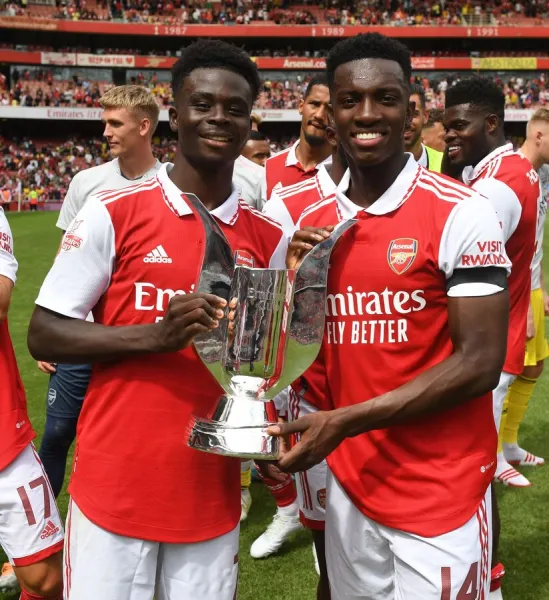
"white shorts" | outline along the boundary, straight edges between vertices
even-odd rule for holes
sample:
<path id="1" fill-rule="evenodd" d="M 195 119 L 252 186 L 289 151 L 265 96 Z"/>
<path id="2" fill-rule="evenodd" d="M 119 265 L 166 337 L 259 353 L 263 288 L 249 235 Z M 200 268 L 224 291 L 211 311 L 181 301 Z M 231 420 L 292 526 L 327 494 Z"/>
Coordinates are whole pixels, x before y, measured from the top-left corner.
<path id="1" fill-rule="evenodd" d="M 116 535 L 95 525 L 82 514 L 75 502 L 71 500 L 67 519 L 67 532 L 65 544 L 64 583 L 64 600 L 152 600 L 154 595 L 157 600 L 234 600 L 236 596 L 238 565 L 239 527 L 224 535 L 201 543 L 172 544 L 147 541 Z"/>
<path id="2" fill-rule="evenodd" d="M 42 464 L 31 442 L 9 465 L 0 472 L 0 544 L 5 551 L 11 564 L 17 567 L 32 565 L 62 550 L 64 532 L 61 518 L 57 508 L 56 502 Z"/>
<path id="3" fill-rule="evenodd" d="M 507 395 L 510 386 L 516 378 L 516 376 L 502 371 L 498 385 L 493 391 L 493 405 L 494 417 L 497 431 L 499 432 L 501 418 L 503 409 L 504 401 Z"/>
<path id="4" fill-rule="evenodd" d="M 462 527 L 446 534 L 429 538 L 425 538 L 381 525 L 369 519 L 355 507 L 333 475 L 328 471 L 328 497 L 326 527 L 326 557 L 332 596 L 338 600 L 460 600 L 464 598 L 484 600 L 488 597 L 490 581 L 491 547 L 491 497 L 489 488 L 477 513 Z"/>
<path id="5" fill-rule="evenodd" d="M 300 519 L 303 525 L 310 529 L 323 531 L 325 527 L 326 497 L 327 462 L 324 460 L 310 469 L 296 474 L 296 486 L 300 511 Z M 294 421 L 300 417 L 319 411 L 316 407 L 307 402 L 291 388 L 288 394 L 289 421 Z"/>

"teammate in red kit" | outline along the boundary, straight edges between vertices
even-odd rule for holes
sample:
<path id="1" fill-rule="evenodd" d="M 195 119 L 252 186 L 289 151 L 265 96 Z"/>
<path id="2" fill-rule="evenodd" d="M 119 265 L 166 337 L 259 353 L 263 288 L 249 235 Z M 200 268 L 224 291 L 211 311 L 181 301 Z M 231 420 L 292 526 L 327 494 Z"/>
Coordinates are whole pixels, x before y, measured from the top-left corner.
<path id="1" fill-rule="evenodd" d="M 62 600 L 62 566 L 63 526 L 47 477 L 32 441 L 35 437 L 27 412 L 26 398 L 8 328 L 7 316 L 18 265 L 13 253 L 13 240 L 10 228 L 2 208 L 0 208 L 0 438 L 0 544 L 6 553 L 21 587 L 21 600 Z"/>
<path id="2" fill-rule="evenodd" d="M 179 139 L 174 165 L 165 165 L 152 180 L 121 190 L 102 193 L 89 199 L 68 230 L 62 248 L 41 289 L 29 331 L 29 347 L 36 359 L 93 364 L 92 376 L 78 426 L 74 471 L 71 479 L 65 562 L 66 597 L 70 600 L 125 600 L 191 598 L 195 600 L 232 600 L 236 595 L 240 506 L 239 460 L 198 452 L 186 446 L 192 414 L 205 415 L 222 392 L 192 348 L 193 337 L 218 326 L 227 302 L 216 296 L 192 293 L 199 275 L 204 237 L 203 226 L 186 199 L 185 191 L 197 195 L 217 220 L 235 252 L 250 254 L 256 267 L 284 266 L 287 243 L 279 226 L 241 201 L 232 183 L 234 163 L 250 134 L 250 113 L 260 85 L 256 66 L 244 52 L 222 41 L 202 40 L 187 47 L 173 69 L 174 108 L 170 108 L 170 126 Z M 92 310 L 95 323 L 81 320 Z M 208 494 L 204 494 L 204 480 L 208 481 Z M 162 248 L 150 259 L 150 251 Z"/>
<path id="3" fill-rule="evenodd" d="M 300 136 L 299 140 L 291 147 L 270 157 L 265 163 L 266 173 L 266 200 L 269 200 L 273 191 L 302 181 L 311 178 L 316 174 L 318 165 L 324 161 L 330 154 L 330 146 L 326 138 L 325 131 L 327 123 L 330 98 L 325 75 L 320 74 L 313 77 L 306 88 L 305 94 L 299 105 L 299 111 L 302 117 Z"/>
<path id="4" fill-rule="evenodd" d="M 510 266 L 504 252 L 501 230 L 491 203 L 472 190 L 424 169 L 403 151 L 402 135 L 411 113 L 409 103 L 410 53 L 400 42 L 374 33 L 339 41 L 328 55 L 327 66 L 336 129 L 351 168 L 338 186 L 336 200 L 326 207 L 326 224 L 334 224 L 337 210 L 344 218 L 357 217 L 358 223 L 341 239 L 332 255 L 326 306 L 327 323 L 323 348 L 326 367 L 326 387 L 336 410 L 318 412 L 270 429 L 273 434 L 299 433 L 302 439 L 278 462 L 283 470 L 304 471 L 328 456 L 326 552 L 332 596 L 340 600 L 397 598 L 431 600 L 485 597 L 489 580 L 490 540 L 490 483 L 495 469 L 497 437 L 492 412 L 491 391 L 497 382 L 504 358 L 508 315 L 507 272 Z M 325 232 L 302 230 L 293 237 L 288 263 L 291 268 Z M 485 256 L 498 265 L 483 266 Z"/>
<path id="5" fill-rule="evenodd" d="M 526 335 L 527 314 L 530 300 L 531 266 L 534 257 L 538 208 L 540 197 L 539 176 L 529 160 L 523 155 L 514 151 L 512 144 L 506 144 L 504 134 L 504 94 L 492 80 L 478 76 L 463 80 L 447 91 L 444 123 L 446 130 L 447 153 L 451 168 L 461 170 L 462 181 L 487 197 L 496 210 L 502 228 L 506 251 L 513 266 L 509 280 L 510 314 L 508 339 L 505 361 L 499 382 L 493 393 L 495 426 L 499 428 L 504 400 L 510 385 L 523 369 Z M 513 477 L 516 472 L 501 453 L 498 457 L 495 477 L 501 479 Z M 497 563 L 497 549 L 499 537 L 499 521 L 495 506 L 494 539 L 494 551 L 495 575 L 501 576 L 502 568 Z"/>
<path id="6" fill-rule="evenodd" d="M 309 179 L 274 191 L 263 209 L 263 213 L 274 219 L 282 225 L 289 238 L 293 235 L 297 224 L 304 210 L 316 203 L 333 195 L 338 184 L 347 168 L 347 164 L 343 149 L 340 147 L 331 117 L 329 117 L 326 129 L 326 136 L 331 148 L 331 157 L 318 166 L 316 174 Z"/>

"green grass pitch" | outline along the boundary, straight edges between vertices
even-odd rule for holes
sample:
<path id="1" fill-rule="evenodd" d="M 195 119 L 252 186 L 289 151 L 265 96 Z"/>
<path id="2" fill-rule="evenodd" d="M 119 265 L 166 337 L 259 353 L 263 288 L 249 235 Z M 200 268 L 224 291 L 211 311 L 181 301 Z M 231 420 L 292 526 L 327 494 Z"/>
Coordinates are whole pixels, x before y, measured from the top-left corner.
<path id="1" fill-rule="evenodd" d="M 502 489 L 498 487 L 502 517 L 502 536 L 500 554 L 507 571 L 504 587 L 504 600 L 549 600 L 549 577 L 547 573 L 547 541 L 549 537 L 549 523 L 546 512 L 549 498 L 549 466 L 523 470 L 533 483 L 532 487 L 525 490 Z M 34 301 L 41 283 L 51 264 L 59 243 L 60 233 L 55 226 L 57 213 L 8 215 L 15 242 L 15 250 L 20 267 L 9 316 L 10 328 L 27 394 L 30 416 L 39 437 L 44 425 L 47 376 L 39 372 L 26 347 L 26 332 Z M 254 483 L 252 490 L 254 501 L 248 521 L 242 526 L 240 561 L 239 600 L 314 600 L 317 579 L 314 569 L 310 534 L 305 531 L 296 534 L 276 556 L 258 562 L 249 556 L 250 545 L 270 521 L 275 509 L 273 502 L 260 485 Z M 521 444 L 531 451 L 549 459 L 549 377 L 546 372 L 537 386 L 531 405 L 521 431 Z M 66 512 L 68 498 L 65 490 L 59 500 L 61 511 Z M 0 595 L 0 600 L 14 600 L 18 595 Z M 549 235 L 546 246 L 549 252 Z"/>

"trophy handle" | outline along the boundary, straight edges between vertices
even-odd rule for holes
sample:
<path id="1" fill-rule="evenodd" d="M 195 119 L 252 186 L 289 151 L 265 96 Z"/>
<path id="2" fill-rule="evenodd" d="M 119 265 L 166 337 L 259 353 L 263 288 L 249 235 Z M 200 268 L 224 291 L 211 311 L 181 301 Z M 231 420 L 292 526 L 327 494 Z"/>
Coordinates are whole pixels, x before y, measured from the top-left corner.
<path id="1" fill-rule="evenodd" d="M 264 389 L 264 397 L 268 399 L 273 397 L 293 382 L 309 368 L 318 355 L 323 338 L 325 321 L 325 307 L 329 264 L 332 251 L 340 237 L 359 221 L 356 219 L 350 219 L 340 223 L 332 233 L 330 237 L 317 245 L 307 254 L 296 273 L 294 280 L 292 310 L 289 320 L 289 332 L 282 371 L 277 381 L 268 380 Z"/>
<path id="2" fill-rule="evenodd" d="M 187 193 L 183 195 L 202 222 L 205 230 L 205 238 L 202 265 L 196 291 L 216 295 L 228 301 L 235 268 L 232 250 L 228 241 L 219 225 L 196 195 Z M 229 377 L 222 365 L 222 359 L 225 343 L 227 324 L 227 319 L 222 319 L 218 327 L 206 333 L 196 336 L 194 342 L 196 351 L 207 367 L 226 392 L 230 390 L 230 385 Z"/>

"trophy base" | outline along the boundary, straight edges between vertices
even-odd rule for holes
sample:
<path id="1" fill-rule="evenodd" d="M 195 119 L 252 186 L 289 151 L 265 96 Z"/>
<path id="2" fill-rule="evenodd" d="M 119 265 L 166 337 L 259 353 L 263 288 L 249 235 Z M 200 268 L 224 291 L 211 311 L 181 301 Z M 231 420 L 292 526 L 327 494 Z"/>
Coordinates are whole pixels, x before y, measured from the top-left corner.
<path id="1" fill-rule="evenodd" d="M 248 398 L 235 398 L 224 396 L 220 401 L 213 412 L 211 418 L 203 418 L 195 417 L 187 445 L 197 450 L 229 457 L 260 460 L 277 460 L 280 455 L 280 439 L 266 433 L 266 428 L 272 425 L 276 425 L 274 406 L 272 402 L 265 402 Z"/>

